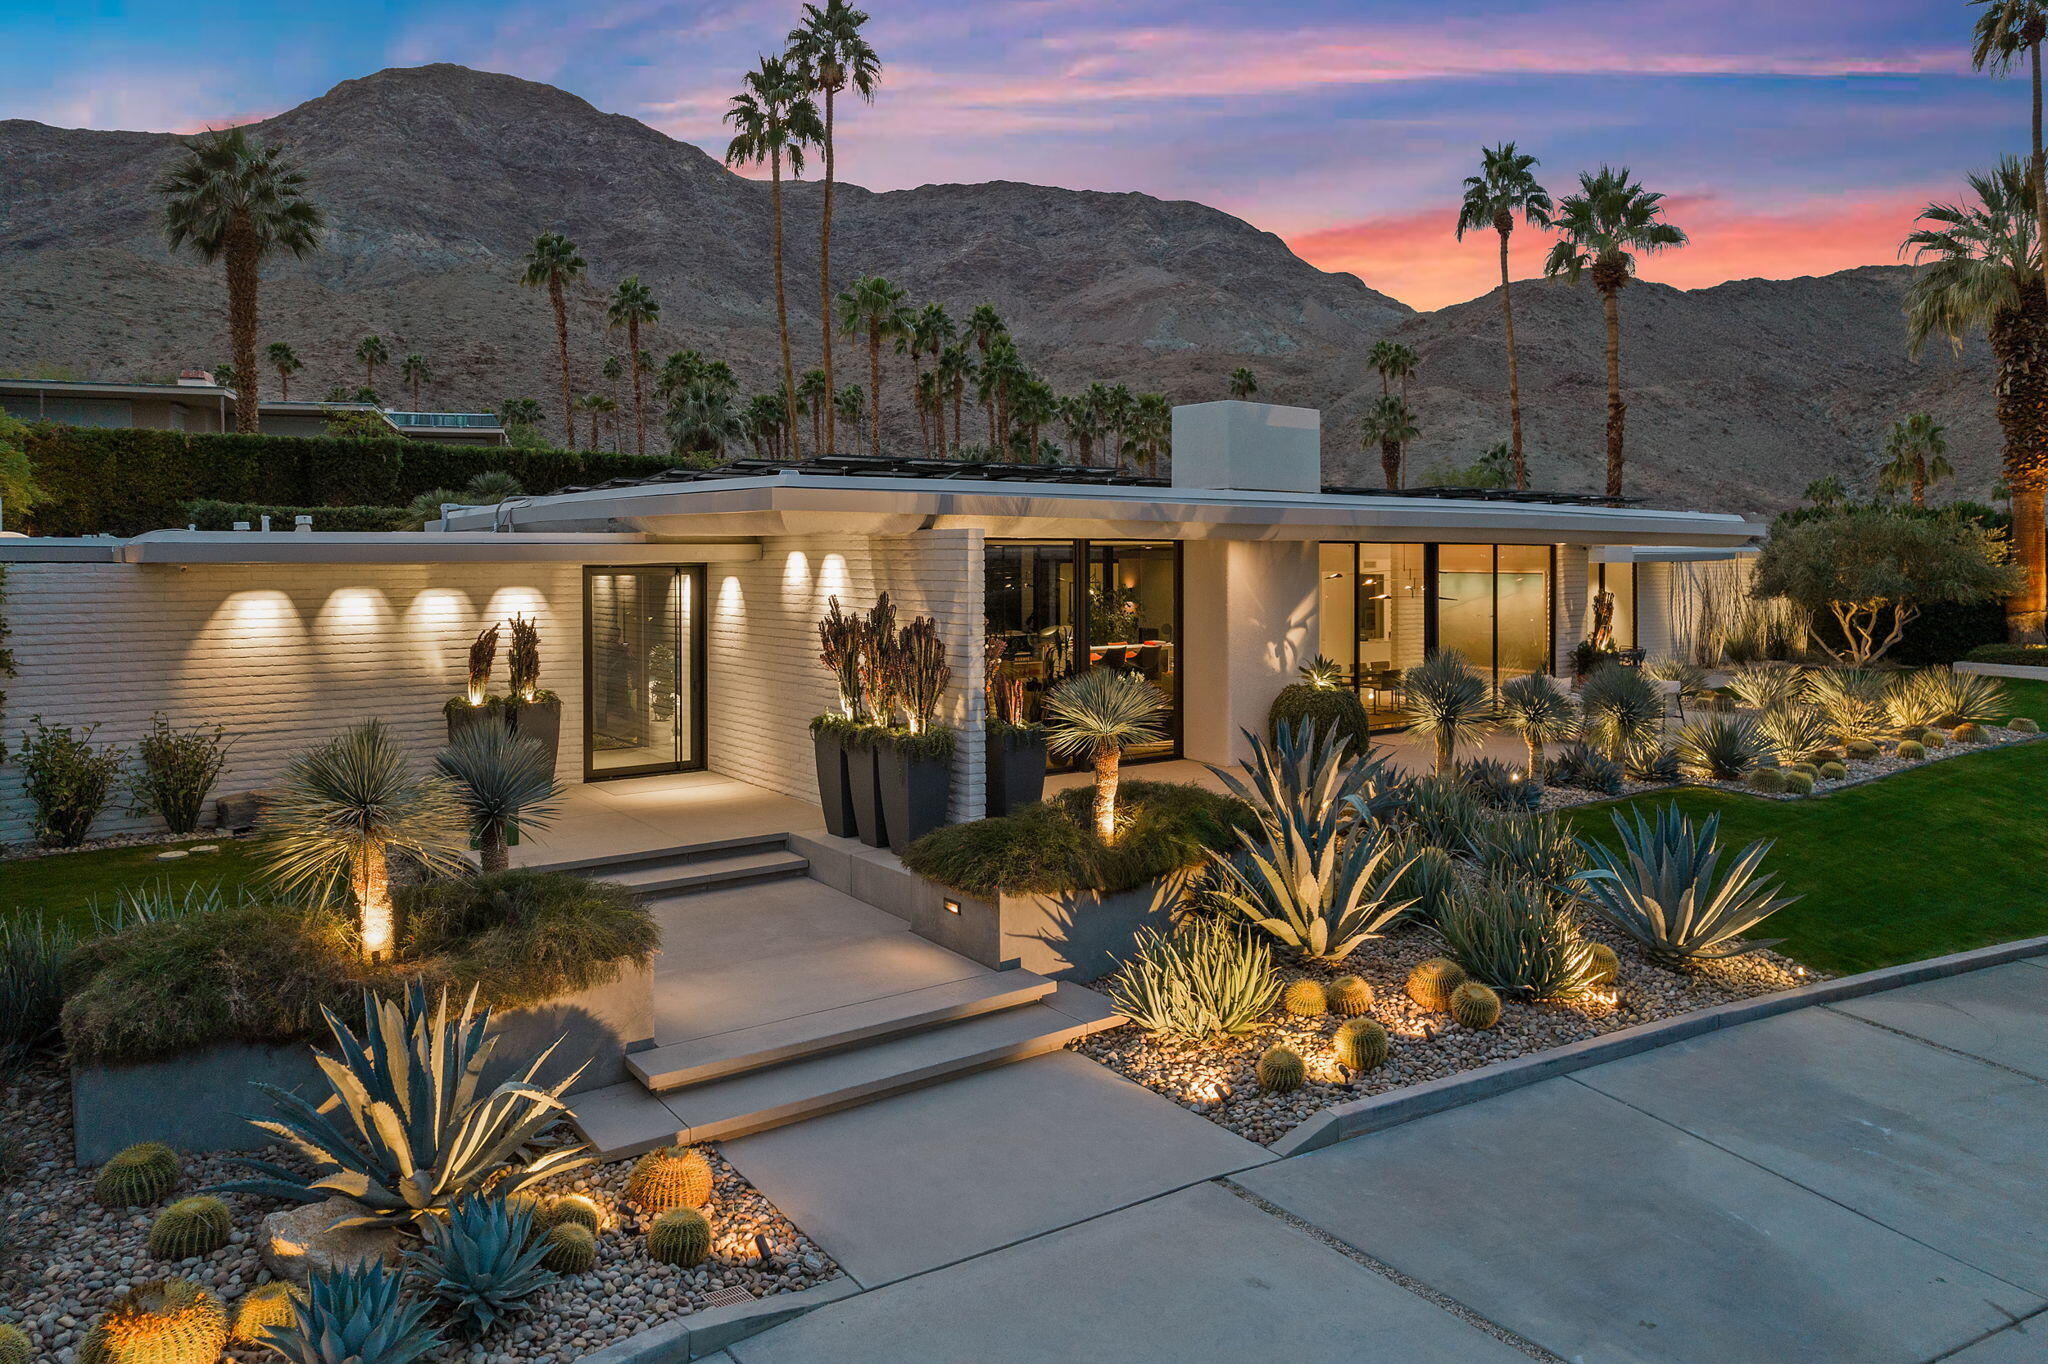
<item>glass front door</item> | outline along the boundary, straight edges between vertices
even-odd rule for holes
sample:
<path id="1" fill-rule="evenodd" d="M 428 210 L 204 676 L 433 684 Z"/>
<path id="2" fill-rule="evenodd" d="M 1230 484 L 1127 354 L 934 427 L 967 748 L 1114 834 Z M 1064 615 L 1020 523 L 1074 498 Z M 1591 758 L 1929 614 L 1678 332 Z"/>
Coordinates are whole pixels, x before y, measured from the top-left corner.
<path id="1" fill-rule="evenodd" d="M 585 765 L 587 778 L 618 777 L 703 767 L 702 567 L 664 568 L 589 568 L 585 580 Z"/>

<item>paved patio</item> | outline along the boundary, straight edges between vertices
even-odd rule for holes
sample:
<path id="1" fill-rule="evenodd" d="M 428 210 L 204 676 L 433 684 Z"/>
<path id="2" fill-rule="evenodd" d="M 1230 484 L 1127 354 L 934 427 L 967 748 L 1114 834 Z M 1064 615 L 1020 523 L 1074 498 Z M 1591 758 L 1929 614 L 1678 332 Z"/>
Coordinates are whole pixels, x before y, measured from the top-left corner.
<path id="1" fill-rule="evenodd" d="M 589 782 L 565 772 L 559 816 L 547 831 L 530 835 L 508 853 L 514 867 L 659 850 L 770 833 L 795 832 L 823 827 L 822 813 L 816 803 L 795 799 L 710 771 Z"/>

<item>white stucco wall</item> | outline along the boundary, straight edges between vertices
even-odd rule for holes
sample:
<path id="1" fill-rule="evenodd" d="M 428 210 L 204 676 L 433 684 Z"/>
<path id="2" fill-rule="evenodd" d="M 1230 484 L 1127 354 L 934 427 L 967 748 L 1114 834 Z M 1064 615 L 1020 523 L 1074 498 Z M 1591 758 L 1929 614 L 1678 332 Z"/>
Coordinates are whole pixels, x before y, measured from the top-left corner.
<path id="1" fill-rule="evenodd" d="M 1571 673 L 1569 658 L 1572 649 L 1591 632 L 1589 593 L 1589 553 L 1586 546 L 1565 544 L 1557 546 L 1554 594 L 1555 617 L 1553 675 L 1569 678 Z"/>
<path id="2" fill-rule="evenodd" d="M 1186 543 L 1183 570 L 1183 622 L 1188 648 L 1184 679 L 1183 754 L 1189 758 L 1223 765 L 1247 754 L 1241 729 L 1262 733 L 1272 701 L 1317 651 L 1319 564 L 1316 542 L 1198 541 Z"/>

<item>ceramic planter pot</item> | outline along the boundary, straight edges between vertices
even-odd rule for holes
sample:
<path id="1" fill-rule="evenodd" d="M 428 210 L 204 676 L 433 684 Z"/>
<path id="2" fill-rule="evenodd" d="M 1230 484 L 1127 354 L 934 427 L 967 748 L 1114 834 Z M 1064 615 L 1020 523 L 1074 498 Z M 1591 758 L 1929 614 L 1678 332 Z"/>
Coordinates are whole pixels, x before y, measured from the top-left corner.
<path id="1" fill-rule="evenodd" d="M 881 781 L 879 740 L 851 743 L 846 746 L 846 761 L 855 833 L 864 844 L 877 848 L 889 846 Z"/>
<path id="2" fill-rule="evenodd" d="M 513 733 L 539 743 L 547 757 L 550 775 L 554 772 L 560 736 L 562 706 L 558 696 L 507 706 L 506 711 Z"/>
<path id="3" fill-rule="evenodd" d="M 837 837 L 853 837 L 856 832 L 853 791 L 847 749 L 841 736 L 830 730 L 813 732 L 814 752 L 821 804 L 827 833 Z"/>
<path id="4" fill-rule="evenodd" d="M 446 718 L 448 742 L 452 744 L 460 734 L 479 726 L 503 726 L 508 723 L 503 705 L 495 700 L 482 706 L 465 705 L 448 707 L 444 712 Z"/>
<path id="5" fill-rule="evenodd" d="M 946 824 L 950 800 L 951 766 L 949 757 L 907 756 L 892 744 L 885 744 L 878 749 L 880 778 L 888 846 L 899 853 L 918 838 Z"/>
<path id="6" fill-rule="evenodd" d="M 1009 734 L 999 739 L 992 735 L 987 748 L 986 813 L 987 817 L 1000 817 L 1042 800 L 1047 770 L 1047 749 L 1042 733 L 1033 731 L 1028 734 Z"/>

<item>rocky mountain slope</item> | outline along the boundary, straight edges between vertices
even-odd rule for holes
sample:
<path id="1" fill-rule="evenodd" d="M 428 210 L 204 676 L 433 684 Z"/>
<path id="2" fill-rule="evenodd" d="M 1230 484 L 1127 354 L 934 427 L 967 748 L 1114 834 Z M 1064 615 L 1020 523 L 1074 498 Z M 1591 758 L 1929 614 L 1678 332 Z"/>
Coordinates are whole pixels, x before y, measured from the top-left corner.
<path id="1" fill-rule="evenodd" d="M 730 174 L 705 152 L 549 86 L 448 65 L 390 70 L 346 83 L 253 129 L 294 146 L 333 222 L 321 252 L 268 267 L 263 339 L 289 339 L 307 364 L 294 396 L 361 380 L 348 352 L 371 331 L 435 364 L 425 405 L 475 408 L 555 391 L 551 324 L 542 295 L 516 287 L 519 258 L 538 231 L 568 232 L 592 268 L 572 307 L 578 387 L 595 387 L 607 348 L 601 296 L 618 277 L 636 272 L 657 290 L 664 318 L 644 343 L 660 351 L 690 346 L 729 359 L 749 387 L 767 388 L 776 377 L 767 184 Z M 1423 356 L 1412 392 L 1425 433 L 1410 455 L 1415 475 L 1442 460 L 1464 462 L 1506 434 L 1498 294 L 1424 315 L 1350 276 L 1311 268 L 1274 236 L 1201 204 L 999 182 L 876 193 L 846 185 L 838 202 L 834 280 L 875 272 L 961 316 L 992 301 L 1011 324 L 1028 361 L 1063 389 L 1101 378 L 1191 401 L 1222 396 L 1225 375 L 1241 364 L 1260 374 L 1263 397 L 1324 408 L 1326 465 L 1333 480 L 1376 478 L 1377 455 L 1358 449 L 1357 419 L 1378 388 L 1362 359 L 1372 341 L 1391 334 Z M 1632 493 L 1720 507 L 1761 510 L 1789 503 L 1812 476 L 1864 471 L 1888 421 L 1921 406 L 1948 422 L 1964 486 L 1988 489 L 1998 457 L 1984 353 L 1907 360 L 1898 309 L 1909 271 L 1875 266 L 1819 279 L 1743 281 L 1691 292 L 1644 283 L 1623 296 Z M 224 308 L 216 271 L 162 247 L 150 187 L 179 142 L 169 134 L 60 130 L 20 120 L 0 122 L 0 372 L 57 369 L 95 377 L 156 377 L 225 357 Z M 1571 490 L 1598 487 L 1603 406 L 1600 312 L 1591 292 L 1536 282 L 1516 285 L 1528 435 L 1539 484 Z M 788 285 L 800 367 L 817 363 L 816 185 L 789 187 Z M 906 366 L 892 360 L 884 381 L 896 430 L 914 447 Z M 846 383 L 865 376 L 861 357 L 841 349 Z M 388 400 L 400 391 L 388 370 L 379 381 Z"/>

